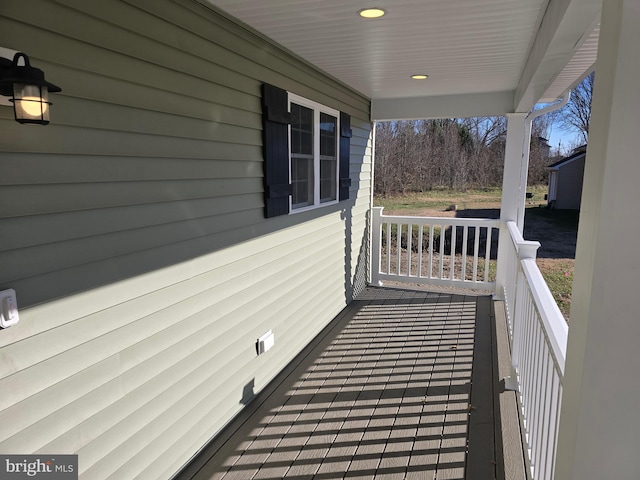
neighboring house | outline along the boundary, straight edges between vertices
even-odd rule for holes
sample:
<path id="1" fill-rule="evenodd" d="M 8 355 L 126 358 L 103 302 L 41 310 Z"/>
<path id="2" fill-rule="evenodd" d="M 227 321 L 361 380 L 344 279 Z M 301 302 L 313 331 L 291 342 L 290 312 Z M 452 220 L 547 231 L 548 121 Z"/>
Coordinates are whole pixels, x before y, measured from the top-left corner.
<path id="1" fill-rule="evenodd" d="M 539 137 L 536 137 L 535 141 L 543 156 L 548 157 L 550 156 L 550 152 L 551 148 L 546 138 L 541 136 L 537 136 Z"/>
<path id="2" fill-rule="evenodd" d="M 555 209 L 562 209 L 579 210 L 581 202 L 584 172 L 586 153 L 586 146 L 582 146 L 575 149 L 570 156 L 552 164 L 547 167 L 550 173 L 549 180 L 549 187 L 547 197 L 547 202 L 549 207 Z"/>

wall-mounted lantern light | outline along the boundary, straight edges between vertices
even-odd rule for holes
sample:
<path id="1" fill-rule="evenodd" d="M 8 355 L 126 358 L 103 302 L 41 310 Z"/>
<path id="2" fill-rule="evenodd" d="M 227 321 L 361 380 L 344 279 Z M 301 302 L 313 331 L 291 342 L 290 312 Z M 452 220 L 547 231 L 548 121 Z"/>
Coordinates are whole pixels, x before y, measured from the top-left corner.
<path id="1" fill-rule="evenodd" d="M 45 125 L 49 123 L 49 108 L 51 104 L 48 100 L 48 92 L 60 92 L 61 88 L 46 81 L 42 70 L 31 66 L 28 56 L 19 52 L 14 55 L 13 62 L 5 58 L 0 58 L 0 95 L 9 97 L 14 107 L 15 120 L 23 124 L 38 124 Z M 18 65 L 21 58 L 24 64 Z"/>

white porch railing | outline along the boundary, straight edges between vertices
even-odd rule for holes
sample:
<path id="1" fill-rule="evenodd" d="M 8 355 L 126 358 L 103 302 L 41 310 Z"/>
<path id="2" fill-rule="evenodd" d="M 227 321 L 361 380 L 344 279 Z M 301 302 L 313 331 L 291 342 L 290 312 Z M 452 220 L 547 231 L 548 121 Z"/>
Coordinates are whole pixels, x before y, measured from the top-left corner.
<path id="1" fill-rule="evenodd" d="M 492 253 L 492 239 L 497 240 L 499 229 L 499 221 L 490 219 L 472 219 L 429 217 L 389 216 L 382 215 L 382 208 L 373 208 L 372 228 L 372 283 L 377 284 L 385 280 L 490 290 L 495 291 L 495 283 L 490 261 Z"/>
<path id="2" fill-rule="evenodd" d="M 533 480 L 553 480 L 562 394 L 568 327 L 535 261 L 539 243 L 524 240 L 515 222 L 507 222 L 508 235 L 506 239 L 505 254 L 499 261 L 506 263 L 503 291 L 510 335 L 513 372 L 507 387 L 517 390 Z M 495 283 L 490 275 L 492 239 L 498 236 L 499 220 L 393 216 L 382 215 L 383 208 L 373 208 L 372 219 L 372 284 L 379 284 L 385 280 L 495 290 Z"/>
<path id="3" fill-rule="evenodd" d="M 524 240 L 515 222 L 507 222 L 511 240 L 506 257 L 502 260 L 508 262 L 504 295 L 511 335 L 513 376 L 519 395 L 519 404 L 524 423 L 526 439 L 531 467 L 532 478 L 536 480 L 553 480 L 562 394 L 568 327 L 535 262 L 536 253 L 539 243 Z"/>

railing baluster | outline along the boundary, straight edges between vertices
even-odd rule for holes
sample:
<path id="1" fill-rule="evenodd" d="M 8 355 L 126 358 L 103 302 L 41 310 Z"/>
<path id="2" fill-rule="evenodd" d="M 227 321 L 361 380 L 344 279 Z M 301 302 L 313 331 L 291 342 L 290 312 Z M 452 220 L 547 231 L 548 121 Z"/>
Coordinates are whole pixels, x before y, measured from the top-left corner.
<path id="1" fill-rule="evenodd" d="M 419 278 L 422 277 L 422 271 L 423 249 L 423 232 L 424 226 L 422 225 L 418 225 L 419 230 L 418 231 L 418 244 L 417 248 L 418 256 L 418 270 L 417 275 Z"/>
<path id="2" fill-rule="evenodd" d="M 457 227 L 454 225 L 451 226 L 452 231 L 451 236 L 450 259 L 450 280 L 453 280 L 454 278 L 456 258 L 456 243 L 457 237 L 456 239 Z"/>
<path id="3" fill-rule="evenodd" d="M 530 411 L 530 415 L 531 419 L 530 424 L 530 428 L 533 434 L 531 446 L 534 450 L 538 442 L 539 432 L 537 425 L 537 421 L 540 413 L 541 393 L 541 374 L 542 374 L 540 366 L 544 360 L 544 343 L 543 334 L 536 321 L 534 325 L 536 337 L 536 355 L 533 364 L 535 367 L 533 373 L 533 383 L 534 387 L 533 392 Z M 539 460 L 537 451 L 535 457 L 536 462 Z"/>
<path id="4" fill-rule="evenodd" d="M 527 368 L 526 373 L 527 399 L 526 403 L 527 409 L 527 420 L 531 415 L 531 399 L 533 396 L 533 376 L 535 361 L 536 350 L 535 347 L 535 325 L 533 321 L 533 306 L 531 300 L 531 296 L 528 291 L 525 290 L 525 312 L 527 315 L 527 350 L 525 354 Z M 531 432 L 531 425 L 529 425 L 528 431 Z"/>
<path id="5" fill-rule="evenodd" d="M 466 281 L 466 276 L 467 264 L 466 266 L 467 259 L 467 255 L 468 233 L 468 228 L 469 228 L 466 224 L 463 228 L 462 254 L 462 268 L 461 279 Z M 474 228 L 477 230 L 477 227 Z"/>
<path id="6" fill-rule="evenodd" d="M 551 427 L 550 418 L 551 385 L 553 373 L 553 366 L 547 349 L 546 353 L 543 381 L 543 394 L 542 406 L 543 406 L 538 425 L 540 432 L 540 439 L 538 443 L 538 448 L 540 452 L 540 465 L 539 470 L 540 478 L 544 479 L 548 478 L 547 470 L 548 468 L 549 453 L 548 449 L 549 443 L 548 439 L 549 437 L 550 428 L 545 428 L 545 426 Z"/>
<path id="7" fill-rule="evenodd" d="M 428 274 L 428 278 L 432 278 L 433 276 L 433 247 L 434 229 L 434 225 L 430 223 L 429 244 L 429 256 L 428 269 L 429 267 Z"/>
<path id="8" fill-rule="evenodd" d="M 413 224 L 409 223 L 407 227 L 407 276 L 411 276 L 412 254 L 412 236 Z"/>
<path id="9" fill-rule="evenodd" d="M 439 261 L 439 278 L 443 278 L 444 268 L 445 245 L 445 225 L 440 225 L 440 238 Z"/>
<path id="10" fill-rule="evenodd" d="M 548 358 L 548 352 L 544 338 L 544 334 L 537 324 L 536 329 L 538 336 L 538 357 L 535 382 L 536 386 L 534 397 L 535 400 L 533 404 L 531 428 L 534 433 L 532 444 L 532 448 L 534 455 L 538 478 L 543 467 L 541 446 L 542 436 L 542 428 L 541 421 L 545 411 L 544 401 L 545 389 L 544 389 L 546 369 Z"/>
<path id="11" fill-rule="evenodd" d="M 551 449 L 552 455 L 550 461 L 550 473 L 549 478 L 553 479 L 555 472 L 555 464 L 557 452 L 558 431 L 560 416 L 560 407 L 562 400 L 562 394 L 563 390 L 562 385 L 562 381 L 556 371 L 556 375 L 554 379 L 557 390 L 557 394 L 553 396 L 552 407 L 554 421 L 553 426 L 553 431 L 551 437 L 552 444 Z"/>
<path id="12" fill-rule="evenodd" d="M 485 282 L 489 280 L 489 263 L 491 251 L 491 238 L 492 228 L 487 226 L 486 231 L 486 242 L 485 251 L 484 280 Z"/>
<path id="13" fill-rule="evenodd" d="M 474 281 L 477 281 L 478 277 L 478 270 L 479 248 L 479 233 L 477 227 L 476 229 L 474 241 L 474 250 L 473 273 L 473 277 Z"/>
<path id="14" fill-rule="evenodd" d="M 531 307 L 530 295 L 524 286 L 522 287 L 523 297 L 523 321 L 526 329 L 524 332 L 526 349 L 521 353 L 524 358 L 523 387 L 523 404 L 525 407 L 525 417 L 529 417 L 529 399 L 532 394 L 532 383 L 533 379 L 532 370 L 532 365 L 535 354 L 534 339 L 534 330 L 530 315 Z"/>
<path id="15" fill-rule="evenodd" d="M 386 244 L 386 269 L 385 274 L 391 274 L 391 231 L 392 227 L 390 222 L 385 222 L 384 225 L 386 225 L 386 235 L 387 239 Z"/>
<path id="16" fill-rule="evenodd" d="M 396 264 L 396 274 L 401 276 L 401 254 L 402 250 L 401 246 L 402 230 L 402 224 L 397 222 L 396 226 L 397 230 L 396 239 L 397 257 Z"/>

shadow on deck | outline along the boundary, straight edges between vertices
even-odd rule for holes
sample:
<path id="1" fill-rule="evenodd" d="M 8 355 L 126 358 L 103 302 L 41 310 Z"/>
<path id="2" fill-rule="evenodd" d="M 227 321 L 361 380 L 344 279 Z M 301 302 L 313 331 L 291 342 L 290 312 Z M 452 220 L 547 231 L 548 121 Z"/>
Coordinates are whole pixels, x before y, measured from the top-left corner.
<path id="1" fill-rule="evenodd" d="M 514 468 L 507 459 L 505 475 L 500 404 L 496 333 L 491 297 L 468 294 L 439 293 L 405 288 L 381 288 L 369 287 L 353 302 L 248 407 L 181 472 L 178 479 L 321 479 L 344 478 L 407 479 L 485 479 L 519 478 L 522 466 Z"/>

